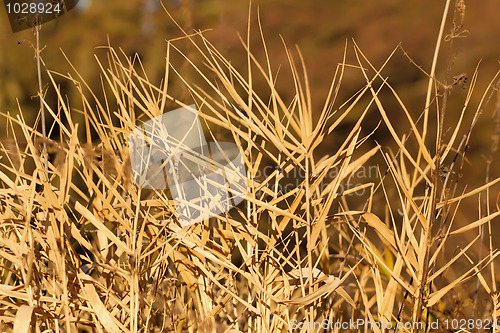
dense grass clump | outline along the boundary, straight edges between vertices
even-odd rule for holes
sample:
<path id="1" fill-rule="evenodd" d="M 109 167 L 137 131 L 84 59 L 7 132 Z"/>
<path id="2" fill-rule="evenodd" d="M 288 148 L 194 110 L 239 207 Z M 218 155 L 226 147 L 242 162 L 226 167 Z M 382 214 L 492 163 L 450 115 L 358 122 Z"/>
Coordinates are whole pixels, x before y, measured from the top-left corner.
<path id="1" fill-rule="evenodd" d="M 248 68 L 239 70 L 200 33 L 186 36 L 195 59 L 185 56 L 192 74 L 187 78 L 172 59 L 184 54 L 174 40 L 167 43 L 165 71 L 161 84 L 150 82 L 139 57 L 130 58 L 108 46 L 106 60 L 96 57 L 102 74 L 102 89 L 88 86 L 75 68 L 71 74 L 46 72 L 58 100 L 54 106 L 42 98 L 40 118 L 47 117 L 46 130 L 27 124 L 22 115 L 5 114 L 9 139 L 2 142 L 0 165 L 0 331 L 5 332 L 289 332 L 299 327 L 322 331 L 326 322 L 332 332 L 361 331 L 388 332 L 387 327 L 339 327 L 342 322 L 362 320 L 373 323 L 420 323 L 398 328 L 398 332 L 423 332 L 437 321 L 443 331 L 448 320 L 477 318 L 495 321 L 499 307 L 495 261 L 498 252 L 493 245 L 491 224 L 500 212 L 491 204 L 497 179 L 489 179 L 490 158 L 485 165 L 487 178 L 483 185 L 471 188 L 459 181 L 474 125 L 496 96 L 500 80 L 495 75 L 477 106 L 469 105 L 477 79 L 477 71 L 466 87 L 463 80 L 453 80 L 452 60 L 443 80 L 436 79 L 436 66 L 450 4 L 448 0 L 430 73 L 424 73 L 430 79 L 423 111 L 412 113 L 382 72 L 399 48 L 395 49 L 379 69 L 373 65 L 354 42 L 347 44 L 343 63 L 339 64 L 322 110 L 313 110 L 307 72 L 300 52 L 286 50 L 289 57 L 288 72 L 292 78 L 286 100 L 275 87 L 280 75 L 273 69 L 269 53 L 260 61 L 243 41 Z M 207 137 L 214 142 L 231 141 L 238 145 L 246 167 L 243 177 L 248 188 L 243 201 L 230 211 L 191 226 L 181 227 L 170 191 L 139 188 L 133 177 L 127 137 L 136 126 L 169 110 L 195 103 Z M 458 85 L 469 89 L 457 123 L 447 124 L 446 105 Z M 367 82 L 350 98 L 342 102 L 338 97 L 344 75 L 357 71 Z M 81 100 L 68 101 L 57 85 L 63 79 L 80 91 Z M 458 0 L 448 43 L 460 35 L 462 2 Z M 479 217 L 469 220 L 459 220 L 464 205 L 479 205 Z M 398 110 L 388 110 L 380 97 L 383 92 L 397 101 Z M 393 143 L 381 147 L 372 135 L 381 132 Z M 380 124 L 367 123 L 367 115 L 375 113 Z M 468 236 L 466 244 L 453 248 L 457 238 Z M 184 100 L 179 100 L 179 85 L 189 92 Z M 393 112 L 403 115 L 404 123 L 394 121 Z M 471 123 L 465 124 L 465 114 L 474 111 Z M 490 153 L 497 151 L 498 128 Z M 355 56 L 356 63 L 346 62 L 348 54 Z M 471 252 L 479 243 L 481 251 Z M 500 114 L 499 102 L 494 111 Z"/>

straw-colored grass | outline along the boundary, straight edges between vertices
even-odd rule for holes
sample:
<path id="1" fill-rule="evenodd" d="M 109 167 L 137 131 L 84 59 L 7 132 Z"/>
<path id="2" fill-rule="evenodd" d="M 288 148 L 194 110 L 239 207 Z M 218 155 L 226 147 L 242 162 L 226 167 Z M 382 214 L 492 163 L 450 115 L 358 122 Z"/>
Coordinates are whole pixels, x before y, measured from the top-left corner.
<path id="1" fill-rule="evenodd" d="M 75 68 L 68 74 L 47 72 L 51 87 L 58 95 L 57 106 L 43 101 L 48 123 L 47 138 L 19 115 L 3 114 L 8 124 L 0 162 L 0 331 L 5 332 L 257 332 L 323 331 L 318 325 L 306 331 L 307 323 L 344 322 L 362 320 L 381 323 L 420 322 L 424 325 L 459 318 L 460 305 L 453 300 L 453 292 L 459 290 L 463 301 L 473 298 L 473 292 L 465 293 L 465 284 L 476 286 L 490 298 L 481 299 L 483 311 L 468 319 L 496 320 L 500 306 L 495 273 L 496 250 L 492 244 L 491 224 L 500 212 L 489 205 L 494 186 L 500 179 L 489 179 L 479 188 L 467 188 L 452 177 L 460 173 L 474 125 L 491 100 L 500 81 L 495 75 L 478 106 L 469 105 L 478 74 L 473 75 L 458 124 L 446 124 L 445 109 L 455 85 L 450 79 L 436 80 L 436 65 L 450 4 L 448 0 L 429 78 L 429 88 L 423 113 L 411 113 L 383 73 L 399 46 L 379 69 L 372 64 L 355 43 L 346 43 L 346 55 L 352 51 L 357 63 L 340 62 L 322 110 L 312 110 L 311 89 L 300 51 L 288 50 L 289 66 L 279 70 L 291 72 L 290 99 L 284 100 L 275 87 L 280 75 L 272 70 L 272 55 L 259 60 L 242 40 L 249 67 L 240 71 L 200 33 L 186 35 L 198 60 L 185 56 L 194 74 L 189 82 L 171 61 L 171 54 L 183 54 L 174 41 L 167 43 L 164 80 L 157 86 L 149 80 L 138 57 L 132 59 L 109 47 L 106 59 L 96 58 L 101 69 L 102 88 L 88 86 Z M 175 107 L 196 104 L 211 141 L 235 141 L 245 161 L 248 191 L 243 202 L 227 213 L 181 229 L 173 202 L 166 191 L 142 190 L 134 181 L 130 165 L 127 137 L 136 126 Z M 348 101 L 338 100 L 343 76 L 355 72 L 362 73 L 367 83 Z M 381 122 L 376 131 L 384 131 L 394 144 L 384 147 L 372 138 L 374 127 L 365 121 L 367 113 L 379 112 Z M 464 202 L 488 205 L 474 221 L 456 221 Z M 81 101 L 68 101 L 58 88 L 59 80 L 69 80 L 81 94 Z M 346 186 L 356 173 L 377 165 L 378 174 L 353 187 Z M 472 240 L 454 252 L 445 250 L 449 241 L 466 234 Z M 391 94 L 399 104 L 399 111 L 385 109 L 380 93 Z M 177 100 L 172 83 L 183 84 L 191 96 L 189 100 Z M 485 239 L 488 251 L 474 260 L 469 250 Z M 406 125 L 394 124 L 391 111 L 404 115 Z M 398 332 L 425 332 L 425 326 L 398 329 Z M 363 331 L 363 328 L 334 328 L 328 332 Z M 476 112 L 472 123 L 465 124 L 465 112 Z M 428 134 L 432 123 L 437 126 L 435 137 Z M 253 86 L 256 81 L 267 83 L 265 89 Z M 45 168 L 45 148 L 51 159 Z M 364 331 L 388 332 L 375 327 Z M 96 90 L 102 90 L 105 97 L 99 99 Z M 460 14 L 460 0 L 454 10 Z M 453 130 L 443 133 L 445 125 Z M 303 322 L 302 330 L 293 328 Z M 407 126 L 410 133 L 400 131 Z"/>

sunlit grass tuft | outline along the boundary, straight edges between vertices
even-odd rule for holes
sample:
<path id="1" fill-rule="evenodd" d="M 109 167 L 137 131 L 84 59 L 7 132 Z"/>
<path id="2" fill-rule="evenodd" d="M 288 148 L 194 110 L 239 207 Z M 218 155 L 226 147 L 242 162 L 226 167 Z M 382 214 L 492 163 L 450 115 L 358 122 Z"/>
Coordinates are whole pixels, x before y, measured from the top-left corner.
<path id="1" fill-rule="evenodd" d="M 451 177 L 460 171 L 465 149 L 478 116 L 483 112 L 499 82 L 496 76 L 491 82 L 471 124 L 466 125 L 462 116 L 450 136 L 428 137 L 427 132 L 432 112 L 443 113 L 440 91 L 451 91 L 453 84 L 439 86 L 432 71 L 430 80 L 433 84 L 423 120 L 408 109 L 382 72 L 399 48 L 395 49 L 380 68 L 374 67 L 355 42 L 347 45 L 343 63 L 339 64 L 322 110 L 313 110 L 307 72 L 300 52 L 286 49 L 289 61 L 287 69 L 292 76 L 286 100 L 275 87 L 280 75 L 272 70 L 272 56 L 266 53 L 263 61 L 256 58 L 246 42 L 242 42 L 249 66 L 240 71 L 200 33 L 187 36 L 199 60 L 185 56 L 194 74 L 187 81 L 171 58 L 183 52 L 174 42 L 167 42 L 165 73 L 160 85 L 150 82 L 139 57 L 129 58 L 109 46 L 106 59 L 98 58 L 103 87 L 89 87 L 74 67 L 71 74 L 47 72 L 52 88 L 58 95 L 57 105 L 43 101 L 50 122 L 48 138 L 24 121 L 22 115 L 3 114 L 7 121 L 9 139 L 2 143 L 0 166 L 0 267 L 0 330 L 7 332 L 51 331 L 134 332 L 289 332 L 300 322 L 335 322 L 363 320 L 375 322 L 423 322 L 455 318 L 444 310 L 452 292 L 474 279 L 491 298 L 480 318 L 497 319 L 498 303 L 494 261 L 498 253 L 490 241 L 488 253 L 474 260 L 469 251 L 481 238 L 477 232 L 484 224 L 490 228 L 484 231 L 491 241 L 491 222 L 500 212 L 490 207 L 473 221 L 456 221 L 463 202 L 487 200 L 497 195 L 487 191 L 500 180 L 488 180 L 484 185 L 459 192 Z M 244 157 L 248 190 L 243 202 L 227 213 L 181 229 L 174 204 L 167 191 L 142 190 L 133 180 L 127 137 L 136 126 L 175 107 L 196 104 L 210 141 L 235 141 Z M 338 101 L 343 77 L 357 70 L 367 81 L 348 101 Z M 381 92 L 393 95 L 406 122 L 405 126 L 395 123 L 380 97 Z M 67 79 L 80 93 L 81 101 L 68 101 L 59 90 L 58 81 Z M 454 236 L 469 234 L 472 240 L 452 254 L 444 248 Z M 349 183 L 357 173 L 375 166 L 379 173 L 361 183 Z M 393 144 L 385 148 L 372 139 L 374 131 L 384 131 Z M 472 108 L 469 104 L 477 78 L 474 74 L 461 114 Z M 172 82 L 189 91 L 190 100 L 178 100 Z M 380 127 L 366 122 L 367 113 L 379 112 Z M 347 64 L 347 52 L 353 52 L 358 62 Z M 44 143 L 50 158 L 45 169 Z M 254 87 L 256 81 L 266 83 L 265 87 Z M 400 131 L 408 124 L 410 134 Z"/>

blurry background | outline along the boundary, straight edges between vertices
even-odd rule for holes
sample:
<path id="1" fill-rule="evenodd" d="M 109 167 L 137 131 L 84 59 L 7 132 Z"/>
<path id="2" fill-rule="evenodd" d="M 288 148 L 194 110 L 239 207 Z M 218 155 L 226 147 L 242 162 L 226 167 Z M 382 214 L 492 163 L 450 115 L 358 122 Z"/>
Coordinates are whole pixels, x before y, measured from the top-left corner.
<path id="1" fill-rule="evenodd" d="M 341 61 L 346 40 L 350 43 L 349 57 L 354 64 L 351 39 L 354 39 L 372 62 L 379 66 L 400 42 L 417 64 L 429 72 L 435 42 L 445 1 L 424 0 L 417 1 L 380 0 L 324 1 L 319 0 L 303 1 L 253 0 L 253 7 L 253 49 L 258 54 L 262 49 L 257 24 L 257 7 L 274 67 L 287 65 L 286 54 L 279 35 L 281 35 L 289 48 L 300 47 L 305 59 L 310 78 L 315 106 L 322 106 L 337 64 Z M 65 73 L 72 71 L 60 52 L 65 52 L 70 60 L 92 87 L 100 87 L 98 67 L 93 55 L 98 52 L 97 47 L 107 45 L 108 36 L 112 46 L 122 48 L 127 55 L 140 54 L 152 82 L 158 82 L 163 75 L 165 62 L 165 40 L 180 37 L 181 33 L 162 7 L 159 0 L 98 1 L 94 0 L 81 0 L 76 8 L 58 19 L 42 25 L 41 42 L 45 47 L 42 54 L 47 69 Z M 230 57 L 235 65 L 245 68 L 246 56 L 238 37 L 238 32 L 245 40 L 249 3 L 245 0 L 230 1 L 216 0 L 164 0 L 163 4 L 186 31 L 212 29 L 205 34 L 223 54 Z M 18 99 L 27 118 L 37 110 L 37 102 L 33 97 L 37 90 L 34 52 L 30 45 L 34 40 L 33 31 L 11 32 L 4 6 L 0 10 L 0 111 L 16 112 Z M 500 22 L 497 17 L 500 7 L 498 0 L 484 0 L 479 2 L 466 3 L 465 27 L 470 33 L 470 37 L 457 41 L 459 53 L 455 65 L 455 71 L 467 73 L 470 78 L 479 60 L 483 60 L 480 71 L 481 90 L 497 69 L 500 50 L 499 44 Z M 427 80 L 399 51 L 384 73 L 398 90 L 409 106 L 420 113 Z M 359 71 L 352 70 L 356 75 L 346 75 L 343 93 L 348 97 L 360 87 Z M 447 54 L 443 53 L 441 59 L 446 60 Z"/>

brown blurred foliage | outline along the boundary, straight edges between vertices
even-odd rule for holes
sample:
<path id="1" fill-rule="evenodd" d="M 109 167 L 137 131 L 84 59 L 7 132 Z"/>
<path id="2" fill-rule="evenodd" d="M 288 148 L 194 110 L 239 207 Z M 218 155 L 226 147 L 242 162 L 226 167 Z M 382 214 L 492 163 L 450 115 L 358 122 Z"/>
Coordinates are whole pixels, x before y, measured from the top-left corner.
<path id="1" fill-rule="evenodd" d="M 305 59 L 317 102 L 324 98 L 337 62 L 341 61 L 345 44 L 353 37 L 375 64 L 380 64 L 395 46 L 400 42 L 413 59 L 425 69 L 429 69 L 443 3 L 429 0 L 404 2 L 392 0 L 372 1 L 367 0 L 345 1 L 292 1 L 260 0 L 252 2 L 254 18 L 259 13 L 267 43 L 275 65 L 286 64 L 286 54 L 280 40 L 280 34 L 289 48 L 300 47 Z M 101 1 L 84 0 L 75 9 L 57 20 L 43 25 L 41 33 L 42 43 L 45 47 L 42 54 L 46 69 L 64 72 L 71 70 L 61 54 L 62 49 L 91 86 L 100 85 L 93 54 L 109 40 L 113 46 L 120 47 L 129 55 L 139 53 L 152 79 L 160 79 L 164 70 L 165 40 L 181 36 L 181 32 L 165 12 L 159 0 Z M 238 33 L 245 39 L 249 1 L 195 0 L 171 0 L 162 2 L 166 8 L 187 32 L 197 29 L 213 29 L 208 35 L 223 53 L 241 49 Z M 3 112 L 16 110 L 17 97 L 25 110 L 35 110 L 37 103 L 30 98 L 36 94 L 35 63 L 30 45 L 34 40 L 33 31 L 11 32 L 5 12 L 3 8 L 0 17 L 0 108 Z M 489 0 L 468 5 L 465 24 L 470 33 L 469 37 L 460 42 L 461 53 L 457 58 L 456 69 L 471 74 L 479 60 L 483 59 L 482 72 L 486 72 L 496 65 L 500 47 L 496 45 L 500 24 L 496 18 L 500 5 L 499 1 Z M 391 65 L 387 75 L 410 98 L 420 97 L 425 79 L 403 56 L 397 56 L 393 61 L 400 62 L 400 66 Z M 253 39 L 254 51 L 262 48 L 257 27 L 254 23 Z M 242 64 L 247 60 L 231 57 L 234 62 Z M 346 85 L 358 78 L 346 76 Z"/>

